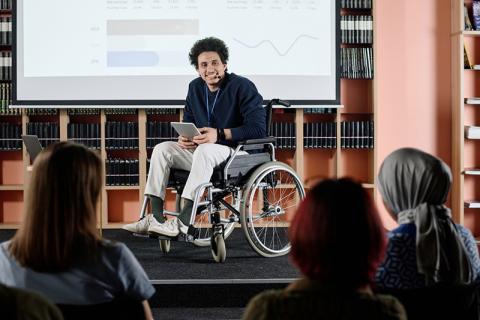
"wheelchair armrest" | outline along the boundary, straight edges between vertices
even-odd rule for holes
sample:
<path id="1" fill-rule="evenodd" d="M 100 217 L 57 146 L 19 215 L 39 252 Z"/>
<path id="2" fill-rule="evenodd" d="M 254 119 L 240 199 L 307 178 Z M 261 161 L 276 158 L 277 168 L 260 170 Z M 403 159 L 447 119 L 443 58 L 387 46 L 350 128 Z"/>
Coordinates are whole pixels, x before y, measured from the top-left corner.
<path id="1" fill-rule="evenodd" d="M 273 144 L 277 141 L 275 137 L 266 137 L 268 138 L 255 139 L 251 139 L 239 142 L 239 145 L 242 145 L 244 151 L 255 150 L 261 150 L 265 148 L 265 145 L 272 144 Z"/>
<path id="2" fill-rule="evenodd" d="M 260 144 L 276 143 L 276 138 L 274 137 L 265 137 L 267 138 L 253 139 L 252 139 L 241 141 L 237 144 L 241 145 L 245 145 Z"/>

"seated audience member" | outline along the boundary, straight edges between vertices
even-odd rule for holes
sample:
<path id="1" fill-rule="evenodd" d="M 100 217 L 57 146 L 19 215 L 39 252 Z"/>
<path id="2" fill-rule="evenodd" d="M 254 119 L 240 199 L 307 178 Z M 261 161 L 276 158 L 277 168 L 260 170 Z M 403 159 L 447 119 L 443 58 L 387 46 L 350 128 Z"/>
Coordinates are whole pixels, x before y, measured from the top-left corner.
<path id="1" fill-rule="evenodd" d="M 450 210 L 444 205 L 451 185 L 451 172 L 448 166 L 441 160 L 429 154 L 413 148 L 402 148 L 391 153 L 384 161 L 380 169 L 378 180 L 379 189 L 386 207 L 399 224 L 397 228 L 388 233 L 388 241 L 385 259 L 378 269 L 375 280 L 377 285 L 380 289 L 415 289 L 422 288 L 435 284 L 459 285 L 471 283 L 478 279 L 480 271 L 480 259 L 475 241 L 471 233 L 464 227 L 456 224 L 452 221 Z"/>
<path id="2" fill-rule="evenodd" d="M 361 185 L 348 179 L 325 180 L 314 187 L 300 205 L 290 227 L 291 251 L 291 259 L 304 276 L 283 290 L 274 290 L 263 292 L 252 299 L 245 310 L 244 319 L 398 319 L 406 319 L 403 307 L 395 298 L 385 295 L 374 294 L 369 287 L 378 262 L 382 259 L 385 243 L 383 228 L 373 202 Z"/>
<path id="3" fill-rule="evenodd" d="M 52 145 L 41 152 L 34 162 L 32 176 L 26 198 L 26 208 L 21 226 L 11 241 L 0 244 L 0 283 L 15 287 L 28 289 L 42 294 L 56 304 L 71 305 L 88 305 L 104 303 L 116 299 L 123 299 L 143 301 L 146 317 L 151 319 L 151 312 L 147 299 L 151 297 L 155 291 L 144 271 L 129 249 L 123 244 L 102 239 L 96 227 L 96 212 L 98 208 L 103 176 L 101 159 L 96 153 L 83 146 L 71 143 L 63 142 Z"/>
<path id="4" fill-rule="evenodd" d="M 0 307 L 1 319 L 8 320 L 14 320 L 18 319 L 27 320 L 63 320 L 62 314 L 58 308 L 42 296 L 38 294 L 21 289 L 8 287 L 0 284 Z"/>

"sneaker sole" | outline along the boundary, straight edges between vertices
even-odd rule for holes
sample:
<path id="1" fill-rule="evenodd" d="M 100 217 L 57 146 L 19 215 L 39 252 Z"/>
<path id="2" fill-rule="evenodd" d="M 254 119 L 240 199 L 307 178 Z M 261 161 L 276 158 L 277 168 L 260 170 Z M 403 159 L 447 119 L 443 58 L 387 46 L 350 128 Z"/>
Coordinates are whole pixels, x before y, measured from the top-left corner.
<path id="1" fill-rule="evenodd" d="M 161 233 L 154 230 L 149 230 L 148 233 L 156 236 L 160 236 L 175 237 L 179 235 L 179 233 L 171 232 L 165 232 Z"/>
<path id="2" fill-rule="evenodd" d="M 135 230 L 127 229 L 129 228 L 122 227 L 122 230 L 128 231 L 128 232 L 136 234 L 144 235 L 148 235 L 148 232 L 139 232 Z"/>

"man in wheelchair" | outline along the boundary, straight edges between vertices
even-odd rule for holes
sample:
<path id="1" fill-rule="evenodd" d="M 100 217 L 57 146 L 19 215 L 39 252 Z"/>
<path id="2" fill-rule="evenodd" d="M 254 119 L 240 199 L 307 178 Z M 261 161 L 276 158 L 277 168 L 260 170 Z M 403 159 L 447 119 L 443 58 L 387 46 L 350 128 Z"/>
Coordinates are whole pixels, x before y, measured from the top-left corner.
<path id="1" fill-rule="evenodd" d="M 140 234 L 151 234 L 175 237 L 181 232 L 186 234 L 189 226 L 193 208 L 193 200 L 197 187 L 210 181 L 214 168 L 224 162 L 233 153 L 238 141 L 266 137 L 266 116 L 262 103 L 263 99 L 252 82 L 243 77 L 227 72 L 228 48 L 222 40 L 213 37 L 209 37 L 196 42 L 191 49 L 189 55 L 190 62 L 198 72 L 199 77 L 190 82 L 184 111 L 183 122 L 192 122 L 198 127 L 201 134 L 190 140 L 180 135 L 177 142 L 168 141 L 156 145 L 152 153 L 145 193 L 150 199 L 152 214 L 148 214 L 139 221 L 122 226 L 125 230 Z M 191 171 L 181 194 L 183 204 L 178 218 L 166 220 L 163 214 L 165 192 L 171 168 Z"/>

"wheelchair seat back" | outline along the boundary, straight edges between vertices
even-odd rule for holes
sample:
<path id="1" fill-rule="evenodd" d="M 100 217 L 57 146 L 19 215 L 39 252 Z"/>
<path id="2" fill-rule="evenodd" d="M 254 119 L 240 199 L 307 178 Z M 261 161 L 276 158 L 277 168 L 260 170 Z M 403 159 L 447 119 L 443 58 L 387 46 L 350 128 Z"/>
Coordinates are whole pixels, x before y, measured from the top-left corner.
<path id="1" fill-rule="evenodd" d="M 264 163 L 272 160 L 271 154 L 267 152 L 263 152 L 259 153 L 238 155 L 234 158 L 227 171 L 227 176 L 224 178 L 224 169 L 228 160 L 216 167 L 214 169 L 211 180 L 210 180 L 215 187 L 222 188 L 229 186 L 241 186 L 246 180 L 250 173 L 260 165 Z M 169 175 L 168 187 L 172 187 L 178 190 L 183 188 L 190 172 L 185 170 L 177 169 L 172 168 Z"/>

